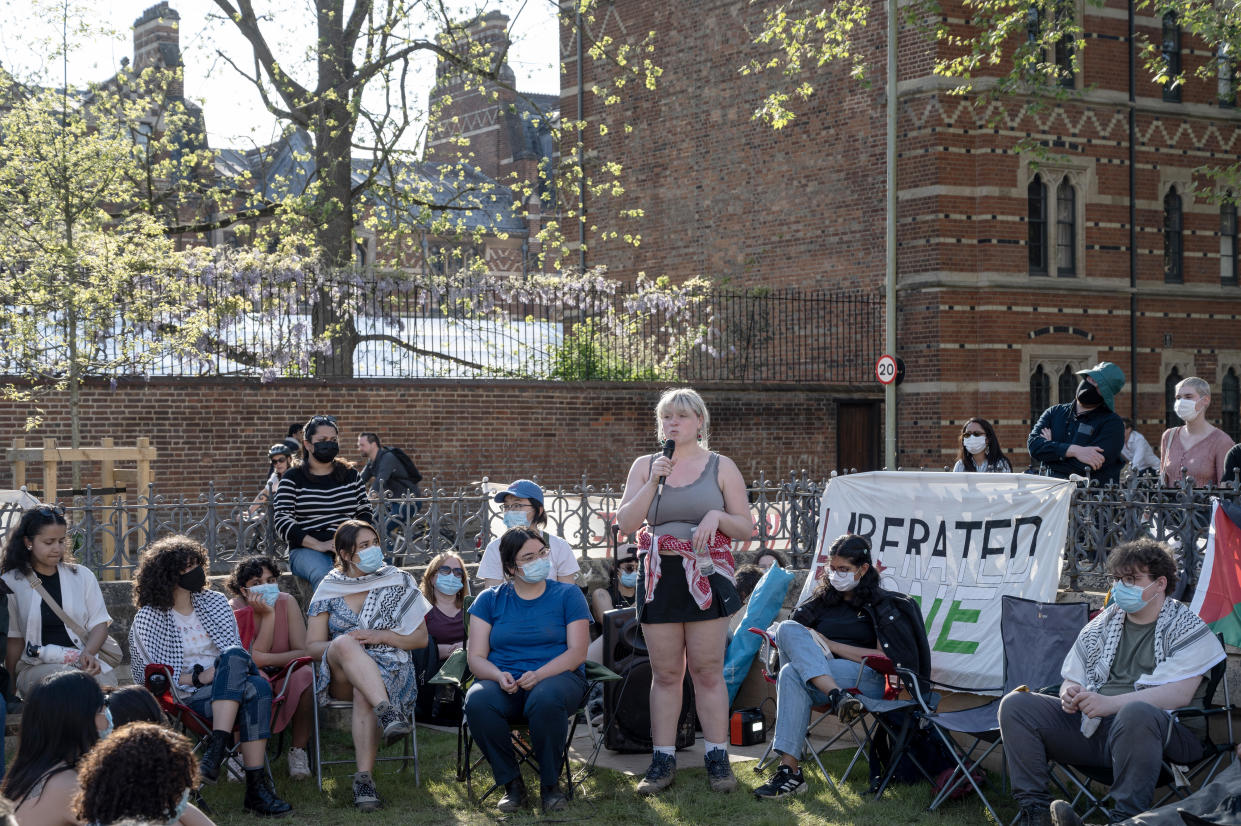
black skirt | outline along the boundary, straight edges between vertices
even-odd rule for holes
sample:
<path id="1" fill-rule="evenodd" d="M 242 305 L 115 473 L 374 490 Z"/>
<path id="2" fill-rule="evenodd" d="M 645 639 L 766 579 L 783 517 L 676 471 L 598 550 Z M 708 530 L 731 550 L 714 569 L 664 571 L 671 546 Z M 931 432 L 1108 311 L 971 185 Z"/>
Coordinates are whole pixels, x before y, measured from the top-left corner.
<path id="1" fill-rule="evenodd" d="M 740 609 L 741 601 L 735 585 L 718 572 L 709 577 L 713 592 L 712 604 L 705 610 L 700 609 L 690 593 L 684 567 L 686 560 L 682 557 L 664 555 L 660 561 L 660 578 L 650 602 L 645 602 L 646 555 L 640 558 L 639 574 L 636 594 L 639 620 L 643 623 L 679 623 L 711 620 L 731 615 Z"/>

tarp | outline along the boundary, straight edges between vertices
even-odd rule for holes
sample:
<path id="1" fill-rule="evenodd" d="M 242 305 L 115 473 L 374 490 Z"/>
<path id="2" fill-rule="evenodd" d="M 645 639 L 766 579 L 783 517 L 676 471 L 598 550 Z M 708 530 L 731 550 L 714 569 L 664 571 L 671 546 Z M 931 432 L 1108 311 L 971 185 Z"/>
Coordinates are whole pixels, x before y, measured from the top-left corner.
<path id="1" fill-rule="evenodd" d="M 1003 652 L 1000 631 L 1001 597 L 1007 594 L 1040 601 L 1054 601 L 1058 588 L 1074 481 L 1021 474 L 957 473 L 884 471 L 843 476 L 832 479 L 821 501 L 817 556 L 798 601 L 810 598 L 833 541 L 844 533 L 867 535 L 883 587 L 912 596 L 921 606 L 932 651 L 932 678 L 976 690 L 1002 686 Z"/>
<path id="2" fill-rule="evenodd" d="M 762 638 L 748 630 L 752 627 L 766 629 L 773 623 L 782 607 L 787 593 L 795 577 L 793 573 L 773 564 L 759 581 L 744 609 L 743 615 L 727 647 L 724 665 L 724 675 L 728 689 L 730 707 L 762 643 Z"/>

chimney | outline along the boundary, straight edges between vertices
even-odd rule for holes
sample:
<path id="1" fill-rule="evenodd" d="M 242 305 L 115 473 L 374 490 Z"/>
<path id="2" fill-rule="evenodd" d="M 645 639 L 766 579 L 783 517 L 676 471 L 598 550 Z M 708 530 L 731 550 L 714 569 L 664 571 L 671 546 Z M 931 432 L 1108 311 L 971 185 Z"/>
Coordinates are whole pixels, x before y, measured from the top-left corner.
<path id="1" fill-rule="evenodd" d="M 156 65 L 168 68 L 175 68 L 181 65 L 179 45 L 179 15 L 166 0 L 146 9 L 133 25 L 134 54 L 133 65 L 137 72 L 149 66 Z"/>
<path id="2" fill-rule="evenodd" d="M 510 43 L 507 33 L 509 18 L 501 12 L 493 10 L 476 18 L 464 26 L 466 30 L 465 40 L 482 44 L 487 48 L 493 64 L 500 54 L 506 54 Z M 458 67 L 440 58 L 437 67 L 437 85 L 448 76 L 456 75 Z M 512 71 L 506 60 L 500 68 L 500 73 L 503 78 L 511 82 Z"/>

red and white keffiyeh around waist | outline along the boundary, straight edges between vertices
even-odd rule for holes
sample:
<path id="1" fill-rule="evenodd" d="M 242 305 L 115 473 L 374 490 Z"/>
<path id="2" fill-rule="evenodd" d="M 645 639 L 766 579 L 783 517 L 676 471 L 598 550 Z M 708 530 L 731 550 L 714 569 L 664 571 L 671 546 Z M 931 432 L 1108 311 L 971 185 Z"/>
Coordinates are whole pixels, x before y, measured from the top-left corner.
<path id="1" fill-rule="evenodd" d="M 644 581 L 645 603 L 653 599 L 655 589 L 661 577 L 660 562 L 660 552 L 674 552 L 690 563 L 685 569 L 689 590 L 699 608 L 706 611 L 712 604 L 713 595 L 709 579 L 700 572 L 698 565 L 698 557 L 693 548 L 691 541 L 680 539 L 671 535 L 653 535 L 647 526 L 643 526 L 638 533 L 639 556 L 647 556 Z M 732 540 L 718 530 L 708 544 L 708 553 L 717 573 L 734 583 L 735 562 L 731 553 Z M 657 549 L 656 553 L 651 552 L 653 544 Z"/>

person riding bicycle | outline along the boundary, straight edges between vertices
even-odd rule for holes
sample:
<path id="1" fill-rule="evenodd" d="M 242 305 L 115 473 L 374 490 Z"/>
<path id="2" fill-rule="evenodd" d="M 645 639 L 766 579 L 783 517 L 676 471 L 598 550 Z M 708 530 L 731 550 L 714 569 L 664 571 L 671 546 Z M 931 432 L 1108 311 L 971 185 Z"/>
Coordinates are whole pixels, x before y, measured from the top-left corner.
<path id="1" fill-rule="evenodd" d="M 292 459 L 294 452 L 287 443 L 282 442 L 271 445 L 267 453 L 270 463 L 270 474 L 263 488 L 255 498 L 248 510 L 249 515 L 253 515 L 269 501 L 274 496 L 281 477 L 292 465 Z"/>

